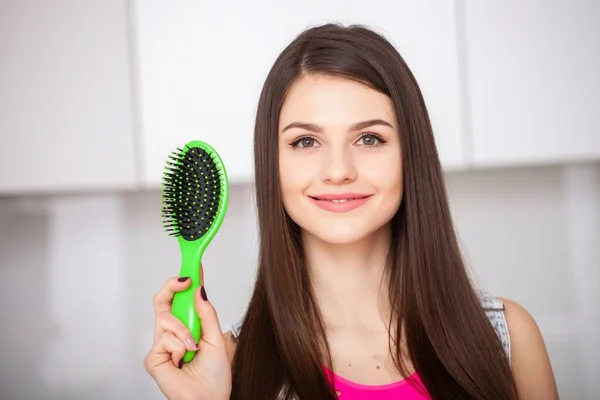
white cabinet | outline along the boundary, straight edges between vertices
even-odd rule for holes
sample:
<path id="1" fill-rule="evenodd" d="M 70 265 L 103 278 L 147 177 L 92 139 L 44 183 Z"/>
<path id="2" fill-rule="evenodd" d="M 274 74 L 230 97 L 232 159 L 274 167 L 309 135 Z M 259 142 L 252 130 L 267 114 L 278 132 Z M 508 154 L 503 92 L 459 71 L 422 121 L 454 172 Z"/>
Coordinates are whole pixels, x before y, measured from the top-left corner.
<path id="1" fill-rule="evenodd" d="M 472 138 L 472 155 L 475 166 L 494 166 L 564 162 L 600 159 L 600 131 L 598 119 L 600 111 L 600 1 L 574 1 L 516 0 L 494 1 L 468 0 L 463 2 L 466 22 L 467 90 Z"/>
<path id="2" fill-rule="evenodd" d="M 169 1 L 153 1 L 135 0 L 133 13 L 138 63 L 143 159 L 143 183 L 149 187 L 159 186 L 165 162 L 170 151 L 191 140 L 203 140 L 211 144 L 222 156 L 232 182 L 251 180 L 253 175 L 253 131 L 256 107 L 262 85 L 270 67 L 279 53 L 296 35 L 309 26 L 326 22 L 349 22 L 366 24 L 381 31 L 393 41 L 417 77 L 429 107 L 442 160 L 446 168 L 459 167 L 463 164 L 462 132 L 460 119 L 454 5 L 448 0 L 372 1 L 267 1 L 201 2 L 193 0 Z"/>
<path id="3" fill-rule="evenodd" d="M 0 194 L 72 190 L 128 188 L 135 186 L 135 160 L 128 44 L 127 39 L 127 12 L 125 0 L 35 2 L 16 0 L 0 1 Z"/>

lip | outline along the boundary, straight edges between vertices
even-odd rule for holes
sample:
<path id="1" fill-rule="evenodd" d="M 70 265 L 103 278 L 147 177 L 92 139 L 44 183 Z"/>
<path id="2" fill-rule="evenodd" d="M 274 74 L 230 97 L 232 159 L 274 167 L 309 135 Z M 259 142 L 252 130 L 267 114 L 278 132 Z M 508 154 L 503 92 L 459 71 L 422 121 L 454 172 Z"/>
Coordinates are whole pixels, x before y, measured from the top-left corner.
<path id="1" fill-rule="evenodd" d="M 351 211 L 360 207 L 366 203 L 372 196 L 372 194 L 356 193 L 343 193 L 339 194 L 321 194 L 312 196 L 308 196 L 311 201 L 319 207 L 327 211 L 341 213 Z"/>

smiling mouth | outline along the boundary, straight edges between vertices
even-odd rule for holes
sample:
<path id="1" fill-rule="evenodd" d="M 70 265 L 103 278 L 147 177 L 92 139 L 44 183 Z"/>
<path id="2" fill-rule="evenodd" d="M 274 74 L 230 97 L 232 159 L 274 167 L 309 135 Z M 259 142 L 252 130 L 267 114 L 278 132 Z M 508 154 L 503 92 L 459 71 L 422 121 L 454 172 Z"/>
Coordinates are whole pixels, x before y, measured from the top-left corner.
<path id="1" fill-rule="evenodd" d="M 351 211 L 360 207 L 366 203 L 373 195 L 371 194 L 343 193 L 345 194 L 328 194 L 312 196 L 308 196 L 314 203 L 314 204 L 323 209 L 330 212 L 341 213 Z"/>
<path id="2" fill-rule="evenodd" d="M 311 197 L 315 200 L 320 201 L 324 201 L 334 203 L 345 203 L 350 201 L 364 199 L 368 197 L 369 196 L 365 196 L 365 197 L 356 198 L 338 199 L 324 199 L 316 197 Z"/>

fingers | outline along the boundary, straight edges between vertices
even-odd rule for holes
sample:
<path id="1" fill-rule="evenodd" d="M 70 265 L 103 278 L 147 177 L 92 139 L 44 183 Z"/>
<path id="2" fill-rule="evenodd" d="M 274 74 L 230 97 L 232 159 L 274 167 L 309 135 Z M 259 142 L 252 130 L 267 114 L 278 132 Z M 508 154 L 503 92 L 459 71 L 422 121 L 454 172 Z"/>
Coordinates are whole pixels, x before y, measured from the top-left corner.
<path id="1" fill-rule="evenodd" d="M 160 349 L 171 354 L 171 359 L 174 366 L 180 367 L 181 362 L 186 351 L 186 347 L 184 343 L 180 340 L 171 332 L 165 332 L 159 340 L 158 342 L 161 347 L 159 347 L 159 351 Z"/>
<path id="2" fill-rule="evenodd" d="M 175 292 L 181 291 L 187 288 L 191 283 L 191 279 L 188 277 L 173 277 L 168 279 L 159 292 L 155 295 L 153 300 L 155 315 L 165 312 L 171 312 L 171 306 Z"/>
<path id="3" fill-rule="evenodd" d="M 179 368 L 186 350 L 186 345 L 172 333 L 167 331 L 162 334 L 156 342 L 144 361 L 145 370 L 152 375 L 155 368 L 170 362 L 176 367 Z"/>
<path id="4" fill-rule="evenodd" d="M 197 344 L 192 336 L 190 331 L 179 319 L 169 312 L 165 311 L 157 315 L 155 327 L 155 341 L 157 341 L 164 332 L 170 332 L 182 342 L 184 343 L 188 350 L 194 351 L 198 350 Z"/>
<path id="5" fill-rule="evenodd" d="M 222 331 L 216 310 L 208 300 L 204 287 L 203 286 L 194 292 L 195 299 L 195 304 L 196 310 L 202 322 L 202 340 L 216 347 L 225 348 L 226 341 Z"/>

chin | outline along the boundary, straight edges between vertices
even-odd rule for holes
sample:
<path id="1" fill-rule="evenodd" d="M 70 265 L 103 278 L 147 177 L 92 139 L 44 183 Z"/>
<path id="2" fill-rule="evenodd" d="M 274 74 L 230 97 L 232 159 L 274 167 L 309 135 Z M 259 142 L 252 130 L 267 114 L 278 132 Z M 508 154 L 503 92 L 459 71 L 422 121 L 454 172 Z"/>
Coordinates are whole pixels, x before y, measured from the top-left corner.
<path id="1" fill-rule="evenodd" d="M 378 233 L 383 232 L 385 228 L 389 227 L 389 223 L 393 215 L 387 216 L 379 214 L 376 218 L 363 217 L 357 218 L 350 218 L 337 215 L 329 218 L 318 217 L 308 218 L 301 218 L 297 223 L 307 235 L 321 242 L 333 245 L 349 245 L 354 244 L 371 239 L 375 239 Z"/>
<path id="2" fill-rule="evenodd" d="M 314 226 L 309 226 L 308 229 L 302 228 L 309 235 L 322 242 L 333 245 L 347 245 L 359 242 L 369 237 L 374 232 L 361 229 L 356 229 L 356 227 L 351 227 L 344 224 L 333 224 L 333 226 L 325 227 Z"/>

